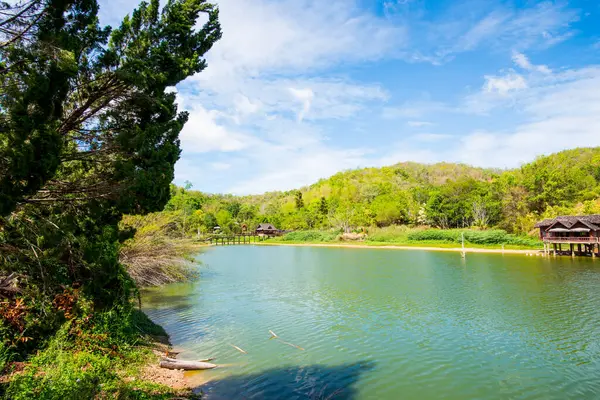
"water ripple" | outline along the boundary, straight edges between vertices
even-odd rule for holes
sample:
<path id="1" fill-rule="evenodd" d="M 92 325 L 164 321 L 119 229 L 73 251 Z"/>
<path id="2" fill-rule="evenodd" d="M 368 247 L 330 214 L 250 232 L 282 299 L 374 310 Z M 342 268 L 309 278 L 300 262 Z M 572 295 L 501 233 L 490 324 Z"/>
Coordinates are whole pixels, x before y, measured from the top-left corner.
<path id="1" fill-rule="evenodd" d="M 342 398 L 355 399 L 561 399 L 600 398 L 600 335 L 600 272 L 591 260 L 546 259 L 495 255 L 471 255 L 464 264 L 456 254 L 398 251 L 239 246 L 214 249 L 204 254 L 201 278 L 196 284 L 174 285 L 145 293 L 143 302 L 150 317 L 164 326 L 184 358 L 215 357 L 222 368 L 197 374 L 206 382 L 197 388 L 209 398 L 310 399 Z M 270 339 L 269 329 L 275 331 L 282 340 Z M 248 351 L 245 355 L 234 349 L 231 344 Z M 305 352 L 283 342 L 304 347 Z"/>

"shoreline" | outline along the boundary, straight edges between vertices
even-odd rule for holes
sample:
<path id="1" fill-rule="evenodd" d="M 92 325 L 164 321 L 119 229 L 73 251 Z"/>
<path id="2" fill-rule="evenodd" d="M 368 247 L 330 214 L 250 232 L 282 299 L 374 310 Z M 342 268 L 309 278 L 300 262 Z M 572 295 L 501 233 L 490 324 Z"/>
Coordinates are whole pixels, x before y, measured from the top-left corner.
<path id="1" fill-rule="evenodd" d="M 140 379 L 169 387 L 179 395 L 183 397 L 192 394 L 192 390 L 196 388 L 196 385 L 186 377 L 183 370 L 173 370 L 161 368 L 159 365 L 161 358 L 165 356 L 171 347 L 162 345 L 159 343 L 154 343 L 152 350 L 153 356 L 146 364 L 140 368 Z"/>
<path id="2" fill-rule="evenodd" d="M 463 248 L 450 248 L 427 246 L 413 246 L 391 245 L 377 245 L 355 244 L 320 243 L 285 243 L 277 242 L 267 243 L 264 242 L 260 243 L 254 243 L 255 245 L 266 246 L 285 246 L 308 247 L 320 247 L 343 248 L 374 249 L 407 250 L 431 251 L 452 252 L 462 252 Z M 465 247 L 464 252 L 467 253 L 481 253 L 504 254 L 516 254 L 527 255 L 532 254 L 534 255 L 542 253 L 542 250 L 534 249 L 525 250 L 511 249 L 493 249 Z"/>

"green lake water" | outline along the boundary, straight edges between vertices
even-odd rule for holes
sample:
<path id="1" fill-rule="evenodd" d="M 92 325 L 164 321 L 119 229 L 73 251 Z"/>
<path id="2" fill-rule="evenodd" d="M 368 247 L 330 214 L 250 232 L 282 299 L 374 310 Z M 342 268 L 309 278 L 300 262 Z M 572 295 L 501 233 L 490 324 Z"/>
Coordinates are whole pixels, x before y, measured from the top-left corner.
<path id="1" fill-rule="evenodd" d="M 173 345 L 183 350 L 179 358 L 191 359 L 215 357 L 222 368 L 200 372 L 191 377 L 208 399 L 576 399 L 600 399 L 600 260 L 530 257 L 520 255 L 468 254 L 464 261 L 458 253 L 395 250 L 269 246 L 230 246 L 211 248 L 198 256 L 200 279 L 192 284 L 176 284 L 144 293 L 144 310 L 170 334 Z M 269 340 L 271 329 L 282 339 Z M 303 347 L 304 351 L 286 344 L 282 340 Z M 247 355 L 235 350 L 231 344 L 246 350 Z"/>

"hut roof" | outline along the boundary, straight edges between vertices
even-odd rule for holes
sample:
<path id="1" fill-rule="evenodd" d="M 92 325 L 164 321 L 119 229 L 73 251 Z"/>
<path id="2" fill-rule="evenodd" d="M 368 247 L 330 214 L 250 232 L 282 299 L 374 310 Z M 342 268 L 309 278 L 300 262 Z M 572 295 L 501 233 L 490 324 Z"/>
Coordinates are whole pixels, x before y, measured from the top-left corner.
<path id="1" fill-rule="evenodd" d="M 578 223 L 580 223 L 595 231 L 600 230 L 600 215 L 589 215 L 585 216 L 560 216 L 553 219 L 546 219 L 536 224 L 535 227 L 540 228 L 547 228 L 559 223 L 567 228 L 571 228 Z"/>
<path id="2" fill-rule="evenodd" d="M 554 224 L 556 219 L 544 219 L 544 220 L 537 223 L 535 225 L 536 228 L 544 227 L 548 227 Z"/>
<path id="3" fill-rule="evenodd" d="M 269 223 L 260 223 L 256 230 L 276 230 L 275 226 Z"/>

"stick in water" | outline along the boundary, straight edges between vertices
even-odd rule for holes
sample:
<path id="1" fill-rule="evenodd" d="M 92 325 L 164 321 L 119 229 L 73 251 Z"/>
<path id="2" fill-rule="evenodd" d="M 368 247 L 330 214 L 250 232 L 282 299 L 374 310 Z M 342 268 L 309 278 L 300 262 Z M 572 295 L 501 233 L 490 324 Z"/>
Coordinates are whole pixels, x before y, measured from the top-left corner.
<path id="1" fill-rule="evenodd" d="M 301 347 L 291 343 L 283 341 L 280 337 L 271 330 L 269 330 L 270 335 L 271 333 L 271 338 L 269 339 L 277 339 L 281 342 L 289 346 L 294 347 L 303 351 L 305 351 L 305 349 Z"/>
<path id="2" fill-rule="evenodd" d="M 284 341 L 280 339 L 281 342 L 292 347 L 294 347 L 300 350 L 305 351 L 305 349 L 301 347 L 291 343 L 287 342 Z"/>
<path id="3" fill-rule="evenodd" d="M 244 354 L 246 354 L 248 353 L 239 347 L 232 344 L 229 345 L 231 346 L 237 350 Z"/>

